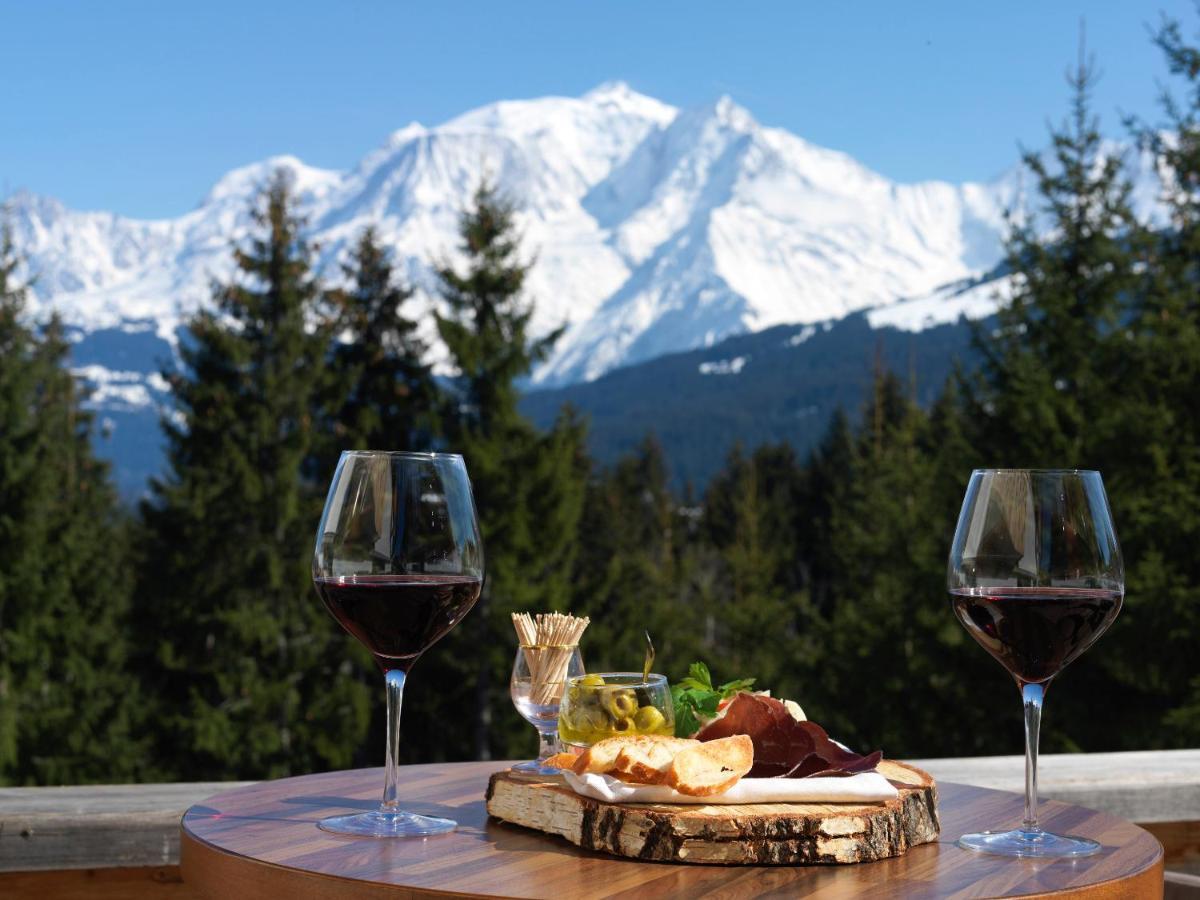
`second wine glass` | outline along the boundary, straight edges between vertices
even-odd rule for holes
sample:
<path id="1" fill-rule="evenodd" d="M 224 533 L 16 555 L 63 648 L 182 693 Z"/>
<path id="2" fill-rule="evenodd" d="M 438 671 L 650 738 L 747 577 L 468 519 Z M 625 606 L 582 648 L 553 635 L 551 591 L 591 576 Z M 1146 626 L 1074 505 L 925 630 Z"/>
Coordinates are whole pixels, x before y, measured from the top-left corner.
<path id="1" fill-rule="evenodd" d="M 948 585 L 955 614 L 971 636 L 1012 674 L 1021 692 L 1025 716 L 1026 752 L 1026 800 L 1024 822 L 1015 830 L 963 834 L 958 843 L 967 849 L 1002 855 L 1033 857 L 1077 857 L 1099 852 L 1100 844 L 1085 837 L 1058 835 L 1042 830 L 1037 819 L 1037 761 L 1041 714 L 1045 690 L 1055 676 L 1096 641 L 1117 616 L 1123 601 L 1124 575 L 1122 559 L 1100 472 L 1072 470 L 976 470 L 969 481 L 949 558 Z"/>

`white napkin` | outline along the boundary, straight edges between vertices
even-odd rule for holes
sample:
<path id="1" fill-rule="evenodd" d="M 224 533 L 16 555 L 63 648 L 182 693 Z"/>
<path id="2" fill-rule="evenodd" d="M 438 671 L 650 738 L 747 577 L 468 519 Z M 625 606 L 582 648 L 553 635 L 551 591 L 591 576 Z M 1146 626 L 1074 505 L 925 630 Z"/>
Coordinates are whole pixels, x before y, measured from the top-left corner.
<path id="1" fill-rule="evenodd" d="M 617 803 L 682 804 L 716 805 L 721 804 L 877 802 L 889 800 L 898 796 L 898 792 L 885 777 L 877 772 L 859 773 L 852 776 L 796 779 L 784 778 L 744 778 L 723 794 L 701 797 L 683 795 L 664 785 L 633 785 L 607 775 L 595 774 L 578 775 L 569 771 L 563 771 L 567 784 L 578 794 L 603 801 Z"/>

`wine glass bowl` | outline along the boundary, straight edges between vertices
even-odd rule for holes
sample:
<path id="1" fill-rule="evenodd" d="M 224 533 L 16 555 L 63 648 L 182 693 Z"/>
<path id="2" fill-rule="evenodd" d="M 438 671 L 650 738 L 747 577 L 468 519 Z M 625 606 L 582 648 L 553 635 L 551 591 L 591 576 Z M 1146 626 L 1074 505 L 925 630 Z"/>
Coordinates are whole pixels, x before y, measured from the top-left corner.
<path id="1" fill-rule="evenodd" d="M 315 544 L 313 574 L 315 589 L 334 619 L 369 651 L 384 673 L 387 692 L 387 733 L 384 798 L 378 811 L 331 817 L 317 823 L 322 829 L 336 833 L 376 837 L 431 835 L 453 830 L 454 821 L 401 811 L 397 798 L 399 724 L 404 682 L 416 659 L 464 618 L 480 595 L 484 573 L 483 551 L 469 479 L 461 456 L 451 454 L 386 451 L 347 451 L 341 455 L 328 493 Z"/>
<path id="2" fill-rule="evenodd" d="M 563 742 L 576 749 L 585 748 L 600 740 L 618 735 L 655 734 L 670 736 L 674 734 L 674 709 L 666 676 L 652 673 L 644 678 L 642 673 L 616 672 L 583 675 L 569 679 L 560 710 L 559 735 Z"/>
<path id="3" fill-rule="evenodd" d="M 562 749 L 558 737 L 560 706 L 567 679 L 584 675 L 584 667 L 578 647 L 540 646 L 522 646 L 518 647 L 510 681 L 510 693 L 516 710 L 539 732 L 539 753 L 537 759 L 513 765 L 513 771 L 542 776 L 558 775 L 559 770 L 545 766 L 546 761 Z M 541 675 L 549 670 L 550 679 L 546 680 Z"/>
<path id="4" fill-rule="evenodd" d="M 947 581 L 954 613 L 970 635 L 1012 674 L 1023 697 L 1026 729 L 1026 814 L 1020 829 L 962 835 L 958 843 L 964 848 L 1003 855 L 1042 857 L 1075 857 L 1097 853 L 1101 845 L 1086 838 L 1051 834 L 1039 828 L 1036 815 L 1038 738 L 1044 693 L 1051 680 L 1095 642 L 1119 614 L 1125 592 L 1123 563 L 1100 472 L 1079 470 L 976 470 L 969 481 L 949 558 Z"/>

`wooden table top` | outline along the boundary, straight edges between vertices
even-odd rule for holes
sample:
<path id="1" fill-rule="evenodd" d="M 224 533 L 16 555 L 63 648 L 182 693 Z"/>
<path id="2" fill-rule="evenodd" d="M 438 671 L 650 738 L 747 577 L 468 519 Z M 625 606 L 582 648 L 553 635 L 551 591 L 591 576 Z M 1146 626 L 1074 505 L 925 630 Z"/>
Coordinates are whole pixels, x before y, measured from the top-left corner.
<path id="1" fill-rule="evenodd" d="M 189 809 L 182 821 L 181 862 L 184 880 L 201 896 L 222 900 L 268 896 L 307 898 L 470 896 L 555 898 L 596 897 L 671 897 L 787 895 L 793 897 L 964 897 L 1029 896 L 1112 898 L 1162 897 L 1162 847 L 1148 832 L 1112 815 L 1050 800 L 1041 805 L 1042 824 L 1050 830 L 1091 837 L 1103 843 L 1102 853 L 1084 859 L 1044 861 L 1000 858 L 962 850 L 953 843 L 963 832 L 1011 827 L 1020 821 L 1024 800 L 1017 794 L 953 784 L 939 784 L 940 839 L 897 858 L 857 865 L 800 867 L 738 866 L 690 866 L 623 859 L 577 848 L 563 839 L 488 819 L 483 797 L 489 775 L 507 764 L 483 762 L 402 767 L 400 793 L 404 809 L 454 818 L 460 825 L 455 833 L 422 839 L 378 839 L 343 837 L 322 832 L 313 823 L 323 816 L 376 808 L 382 787 L 382 769 L 353 770 L 278 780 L 227 791 Z"/>

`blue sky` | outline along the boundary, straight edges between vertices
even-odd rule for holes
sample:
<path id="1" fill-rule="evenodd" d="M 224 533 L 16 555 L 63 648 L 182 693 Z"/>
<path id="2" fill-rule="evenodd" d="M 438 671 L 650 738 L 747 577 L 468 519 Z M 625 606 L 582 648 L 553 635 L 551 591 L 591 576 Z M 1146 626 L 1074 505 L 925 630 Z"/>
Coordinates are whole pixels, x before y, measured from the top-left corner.
<path id="1" fill-rule="evenodd" d="M 1088 44 L 1103 72 L 1095 100 L 1108 132 L 1120 134 L 1118 110 L 1152 116 L 1165 69 L 1146 32 L 1164 12 L 1183 20 L 1192 34 L 1200 23 L 1188 0 L 941 2 L 883 2 L 600 0 L 456 2 L 223 2 L 61 2 L 57 0 L 0 0 L 0 196 L 21 187 L 60 198 L 70 206 L 144 217 L 173 216 L 192 208 L 226 170 L 277 153 L 293 153 L 312 165 L 348 168 L 392 131 L 414 120 L 430 125 L 492 100 L 580 92 L 616 78 L 675 105 L 697 105 L 727 93 L 765 124 L 782 126 L 815 143 L 840 149 L 893 179 L 987 179 L 1014 162 L 1018 143 L 1041 145 L 1048 121 L 1062 118 L 1067 94 L 1062 74 L 1076 54 L 1079 19 L 1086 16 Z"/>

